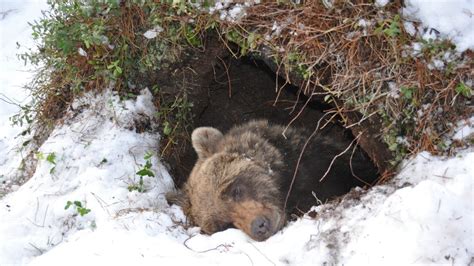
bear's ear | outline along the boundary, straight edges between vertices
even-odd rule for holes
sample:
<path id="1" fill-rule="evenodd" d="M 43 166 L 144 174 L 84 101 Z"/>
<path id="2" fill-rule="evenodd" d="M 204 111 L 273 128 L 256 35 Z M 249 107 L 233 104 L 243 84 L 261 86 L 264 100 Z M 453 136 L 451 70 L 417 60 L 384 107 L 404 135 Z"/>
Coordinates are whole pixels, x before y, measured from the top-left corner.
<path id="1" fill-rule="evenodd" d="M 199 127 L 193 131 L 192 136 L 192 144 L 199 158 L 202 159 L 206 158 L 210 156 L 216 152 L 218 142 L 223 138 L 223 134 L 218 130 L 214 128 L 210 127 Z"/>

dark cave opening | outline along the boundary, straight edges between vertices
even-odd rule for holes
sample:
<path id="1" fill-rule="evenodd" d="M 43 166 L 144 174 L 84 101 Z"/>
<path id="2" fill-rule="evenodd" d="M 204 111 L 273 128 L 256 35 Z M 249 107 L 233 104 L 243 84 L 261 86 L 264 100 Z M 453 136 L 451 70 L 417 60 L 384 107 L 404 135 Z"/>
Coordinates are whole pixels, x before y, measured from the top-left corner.
<path id="1" fill-rule="evenodd" d="M 297 87 L 290 84 L 285 84 L 285 80 L 274 73 L 263 61 L 250 57 L 237 59 L 231 56 L 220 58 L 204 75 L 203 82 L 193 89 L 190 94 L 193 105 L 193 128 L 204 126 L 211 126 L 225 132 L 235 125 L 243 123 L 253 119 L 265 118 L 272 123 L 286 125 L 290 124 L 295 127 L 304 128 L 311 132 L 315 129 L 318 121 L 324 119 L 324 112 L 332 107 L 316 100 L 309 101 Z M 189 141 L 181 151 L 174 154 L 174 158 L 168 161 L 171 172 L 175 179 L 176 185 L 179 189 L 186 180 L 196 161 L 197 157 Z M 354 138 L 351 132 L 335 122 L 330 122 L 319 134 L 327 134 L 346 142 L 351 142 Z M 346 185 L 331 187 L 330 198 L 337 197 L 349 192 L 348 187 L 361 186 L 375 183 L 379 177 L 370 177 L 362 182 L 355 180 L 350 186 Z M 373 170 L 377 171 L 376 165 L 372 164 Z"/>

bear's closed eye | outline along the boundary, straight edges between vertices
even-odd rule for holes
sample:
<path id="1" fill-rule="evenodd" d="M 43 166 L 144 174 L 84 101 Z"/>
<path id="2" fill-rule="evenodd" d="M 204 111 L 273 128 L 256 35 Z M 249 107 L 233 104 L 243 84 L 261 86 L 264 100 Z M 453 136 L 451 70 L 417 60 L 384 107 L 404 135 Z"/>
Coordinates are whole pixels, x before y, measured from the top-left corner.
<path id="1" fill-rule="evenodd" d="M 240 185 L 236 185 L 231 188 L 230 195 L 234 201 L 238 201 L 242 200 L 243 196 L 243 189 Z"/>

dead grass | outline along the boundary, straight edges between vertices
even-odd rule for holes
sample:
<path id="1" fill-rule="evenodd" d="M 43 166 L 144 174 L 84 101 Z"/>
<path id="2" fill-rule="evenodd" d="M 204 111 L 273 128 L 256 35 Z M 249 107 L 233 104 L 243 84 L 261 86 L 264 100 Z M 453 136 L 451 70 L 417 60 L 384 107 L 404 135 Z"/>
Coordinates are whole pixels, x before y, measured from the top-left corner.
<path id="1" fill-rule="evenodd" d="M 406 156 L 423 150 L 438 154 L 446 152 L 443 136 L 453 128 L 452 122 L 472 113 L 472 108 L 466 105 L 467 99 L 454 89 L 461 83 L 473 79 L 473 66 L 472 53 L 468 52 L 456 61 L 452 69 L 437 70 L 430 68 L 429 63 L 435 58 L 437 51 L 425 49 L 416 57 L 411 56 L 411 44 L 420 41 L 406 32 L 402 19 L 398 14 L 401 7 L 400 1 L 394 1 L 381 10 L 369 1 L 338 1 L 330 8 L 323 5 L 323 1 L 309 0 L 302 5 L 280 4 L 273 2 L 256 5 L 247 10 L 247 16 L 237 23 L 222 22 L 221 30 L 223 35 L 238 31 L 242 39 L 251 40 L 256 43 L 240 43 L 257 52 L 270 49 L 270 54 L 278 66 L 279 71 L 287 80 L 299 84 L 305 95 L 312 99 L 331 103 L 345 126 L 349 128 L 368 119 L 379 121 L 379 138 L 383 140 L 394 155 L 394 164 Z M 453 45 L 440 45 L 444 50 L 454 52 Z M 355 121 L 348 116 L 353 112 L 359 113 L 359 119 Z M 396 95 L 390 87 L 391 82 L 396 88 Z M 295 71 L 299 77 L 295 78 Z"/>
<path id="2" fill-rule="evenodd" d="M 203 50 L 205 36 L 209 31 L 217 32 L 222 43 L 236 56 L 250 52 L 259 54 L 276 64 L 276 71 L 289 82 L 297 84 L 309 99 L 329 103 L 334 107 L 328 111 L 332 120 L 340 120 L 348 129 L 365 126 L 375 127 L 376 137 L 363 132 L 360 140 L 370 144 L 371 140 L 382 142 L 385 149 L 390 150 L 394 165 L 408 155 L 424 150 L 437 154 L 449 152 L 443 138 L 453 127 L 452 122 L 474 113 L 467 100 L 455 87 L 474 78 L 473 52 L 467 52 L 455 60 L 453 66 L 440 70 L 430 68 L 429 63 L 441 53 L 454 50 L 450 42 L 427 45 L 416 57 L 410 56 L 412 43 L 421 41 L 405 32 L 402 19 L 398 14 L 401 7 L 401 1 L 394 1 L 383 8 L 374 7 L 371 1 L 335 1 L 331 7 L 325 6 L 321 0 L 309 0 L 299 5 L 266 1 L 252 6 L 246 10 L 247 15 L 237 22 L 222 21 L 217 18 L 219 14 L 209 14 L 185 5 L 184 9 L 163 3 L 138 4 L 122 1 L 105 16 L 98 14 L 86 17 L 71 16 L 59 24 L 105 25 L 105 33 L 114 49 L 104 43 L 98 43 L 85 47 L 79 39 L 72 53 L 63 54 L 53 46 L 41 46 L 46 66 L 32 86 L 35 99 L 36 122 L 49 124 L 60 118 L 75 96 L 85 91 L 100 90 L 113 83 L 116 90 L 123 95 L 138 92 L 128 86 L 128 82 L 153 87 L 157 75 L 168 75 L 167 66 L 179 60 L 183 51 Z M 182 130 L 176 130 L 177 134 L 168 137 L 163 153 L 173 153 L 179 138 L 188 137 L 184 124 Z M 155 104 L 160 107 L 168 106 L 177 114 L 187 106 L 170 107 L 176 98 L 165 99 L 157 92 Z M 143 37 L 143 32 L 158 24 L 164 29 L 158 38 L 150 40 Z M 111 79 L 110 65 L 118 61 L 123 73 Z M 55 68 L 47 61 L 56 56 L 63 61 L 64 68 Z M 176 121 L 175 114 L 171 112 L 161 116 L 170 122 Z M 158 54 L 163 53 L 160 58 L 147 65 L 143 63 Z M 76 53 L 80 46 L 89 55 L 85 57 Z M 232 50 L 231 41 L 239 47 L 238 51 Z M 354 135 L 358 136 L 360 131 L 354 130 Z M 383 176 L 390 176 L 391 172 L 385 172 Z M 98 10 L 106 10 L 106 4 Z M 278 96 L 282 86 L 276 89 Z M 177 96 L 184 91 L 177 91 Z"/>

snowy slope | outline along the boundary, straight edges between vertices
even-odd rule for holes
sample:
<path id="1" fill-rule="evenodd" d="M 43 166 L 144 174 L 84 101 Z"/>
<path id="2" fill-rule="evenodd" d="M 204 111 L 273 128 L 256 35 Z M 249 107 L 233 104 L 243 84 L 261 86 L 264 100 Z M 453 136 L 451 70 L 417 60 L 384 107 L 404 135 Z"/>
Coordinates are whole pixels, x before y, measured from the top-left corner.
<path id="1" fill-rule="evenodd" d="M 201 265 L 217 264 L 236 265 L 256 264 L 261 265 L 319 265 L 324 263 L 358 265 L 379 265 L 384 264 L 403 265 L 411 263 L 452 263 L 463 265 L 468 264 L 474 255 L 473 236 L 473 207 L 472 202 L 474 163 L 474 150 L 461 151 L 455 158 L 439 158 L 423 153 L 406 163 L 402 172 L 390 184 L 373 188 L 366 194 L 359 190 L 350 194 L 340 203 L 328 204 L 314 208 L 318 218 L 303 217 L 263 243 L 255 242 L 236 229 L 232 229 L 209 236 L 200 234 L 197 228 L 185 229 L 182 225 L 184 218 L 180 208 L 167 206 L 163 193 L 172 189 L 171 178 L 159 162 L 154 159 L 152 169 L 156 177 L 145 177 L 145 193 L 129 192 L 127 186 L 137 182 L 136 172 L 144 162 L 144 153 L 157 149 L 158 139 L 154 134 L 140 134 L 128 129 L 138 113 L 151 115 L 154 110 L 149 92 L 145 90 L 137 100 L 122 103 L 109 91 L 99 95 L 88 95 L 74 104 L 76 112 L 68 112 L 68 123 L 56 129 L 41 149 L 42 154 L 56 153 L 55 165 L 42 159 L 34 177 L 17 191 L 8 195 L 2 200 L 0 232 L 0 265 L 30 262 L 34 265 L 95 264 L 108 262 L 149 264 L 191 262 Z M 64 209 L 67 201 L 82 201 L 91 212 L 81 217 L 74 208 Z"/>
<path id="2" fill-rule="evenodd" d="M 27 47 L 33 47 L 33 41 L 31 37 L 32 28 L 28 25 L 28 21 L 41 16 L 41 10 L 47 8 L 46 1 L 29 1 L 25 0 L 13 1 L 2 1 L 0 3 L 0 182 L 12 176 L 18 167 L 21 157 L 16 148 L 22 140 L 15 137 L 25 128 L 16 127 L 12 127 L 9 118 L 20 110 L 18 104 L 24 104 L 28 103 L 29 99 L 27 91 L 22 88 L 34 74 L 31 70 L 31 66 L 25 66 L 23 62 L 17 59 L 16 54 L 18 53 L 25 52 Z M 20 50 L 17 49 L 17 43 L 21 44 Z"/>
<path id="3" fill-rule="evenodd" d="M 133 105 L 128 102 L 120 103 L 118 98 L 109 92 L 101 95 L 87 95 L 74 103 L 75 112 L 69 112 L 69 122 L 55 130 L 39 151 L 45 157 L 49 154 L 55 154 L 54 164 L 45 160 L 41 160 L 33 177 L 17 191 L 6 196 L 2 201 L 0 233 L 0 249 L 3 255 L 0 262 L 14 263 L 19 258 L 28 259 L 43 252 L 60 243 L 70 235 L 82 230 L 98 228 L 114 217 L 119 220 L 130 212 L 161 211 L 166 205 L 163 194 L 173 188 L 171 178 L 154 156 L 152 163 L 156 178 L 145 177 L 144 182 L 147 193 L 129 192 L 127 187 L 138 182 L 138 178 L 135 174 L 144 162 L 144 154 L 148 151 L 157 151 L 158 137 L 154 134 L 138 134 L 128 129 L 133 123 L 133 117 L 139 113 L 152 116 L 154 110 L 150 93 L 140 96 Z M 82 218 L 73 207 L 65 210 L 66 201 L 80 201 L 84 206 L 92 211 Z"/>
<path id="4" fill-rule="evenodd" d="M 451 158 L 436 157 L 423 153 L 405 162 L 399 174 L 389 184 L 375 187 L 368 191 L 354 190 L 341 201 L 316 207 L 312 213 L 288 224 L 283 230 L 264 242 L 255 242 L 238 230 L 231 229 L 208 236 L 199 233 L 199 228 L 183 226 L 186 219 L 179 207 L 167 205 L 163 194 L 173 189 L 172 179 L 156 156 L 159 146 L 159 135 L 151 133 L 136 133 L 132 128 L 136 117 L 152 116 L 155 111 L 150 93 L 145 89 L 137 99 L 122 102 L 108 89 L 100 94 L 88 94 L 77 100 L 67 114 L 64 124 L 57 127 L 40 149 L 38 168 L 31 179 L 17 190 L 0 199 L 0 265 L 161 265 L 181 265 L 187 263 L 194 265 L 318 265 L 325 263 L 351 265 L 390 265 L 425 264 L 466 265 L 474 263 L 474 241 L 473 236 L 474 214 L 474 148 L 460 151 Z M 0 2 L 1 12 L 12 9 L 3 20 L 0 12 L 1 50 L 0 92 L 20 102 L 26 95 L 17 90 L 30 76 L 14 57 L 14 36 L 27 43 L 28 30 L 22 22 L 38 15 L 43 2 Z M 13 137 L 21 130 L 9 126 L 7 118 L 15 112 L 16 108 L 0 100 L 0 180 L 7 179 L 18 164 L 20 157 L 13 148 L 18 144 Z M 151 160 L 154 177 L 144 177 L 145 192 L 129 191 L 128 186 L 137 184 L 139 177 L 135 174 L 145 163 L 146 152 L 155 152 Z M 461 138 L 474 132 L 472 120 L 460 122 L 455 138 Z M 74 204 L 65 210 L 68 201 L 77 201 L 90 212 L 81 217 Z M 462 28 L 455 34 L 448 30 L 445 36 L 469 36 L 469 29 Z M 472 10 L 472 1 L 467 0 L 457 11 Z M 424 1 L 406 1 L 408 6 L 419 5 Z M 422 10 L 432 10 L 425 0 Z"/>

